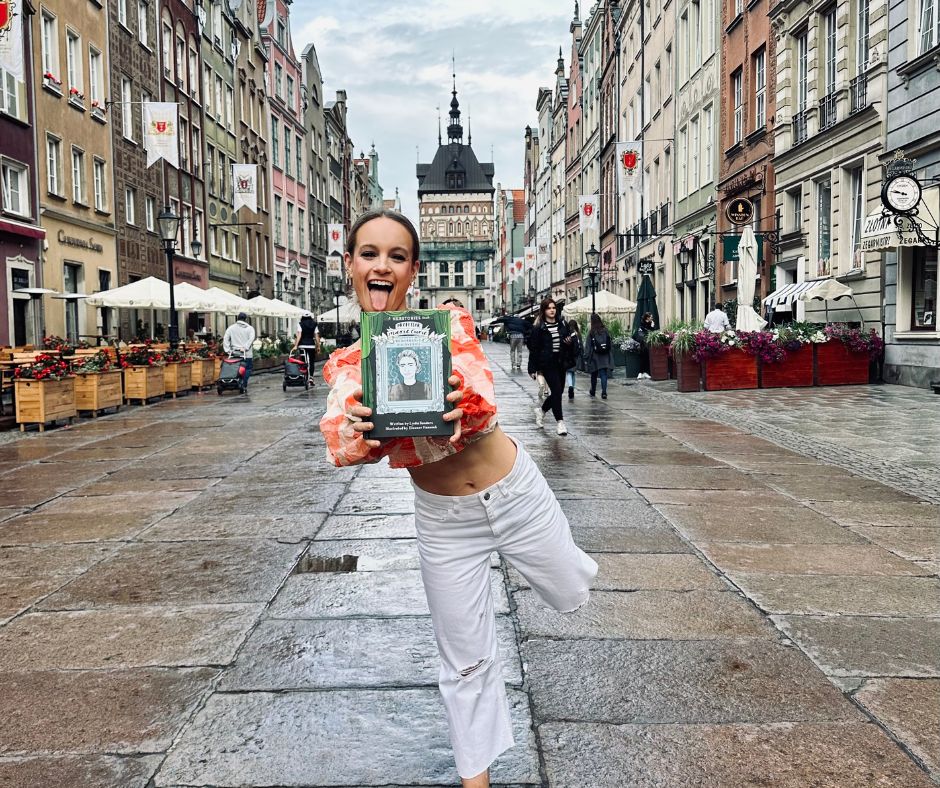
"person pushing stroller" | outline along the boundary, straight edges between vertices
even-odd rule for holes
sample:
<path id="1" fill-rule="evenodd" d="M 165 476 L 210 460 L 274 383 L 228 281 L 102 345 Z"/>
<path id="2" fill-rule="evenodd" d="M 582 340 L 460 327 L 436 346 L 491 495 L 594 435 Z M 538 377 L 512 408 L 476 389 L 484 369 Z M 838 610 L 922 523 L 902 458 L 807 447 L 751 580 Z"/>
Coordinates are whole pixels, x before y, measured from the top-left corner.
<path id="1" fill-rule="evenodd" d="M 242 377 L 240 388 L 242 393 L 247 393 L 249 379 L 253 365 L 253 346 L 256 336 L 255 330 L 248 321 L 248 315 L 243 312 L 238 314 L 236 323 L 228 327 L 223 338 L 223 350 L 228 356 L 237 355 L 243 359 L 245 370 Z"/>

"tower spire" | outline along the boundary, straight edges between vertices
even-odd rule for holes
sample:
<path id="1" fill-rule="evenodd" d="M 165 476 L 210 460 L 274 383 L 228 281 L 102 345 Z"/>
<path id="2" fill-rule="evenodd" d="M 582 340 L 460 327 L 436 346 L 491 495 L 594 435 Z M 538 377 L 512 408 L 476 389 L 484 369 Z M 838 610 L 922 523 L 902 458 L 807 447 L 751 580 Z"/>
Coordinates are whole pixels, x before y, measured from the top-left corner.
<path id="1" fill-rule="evenodd" d="M 467 127 L 468 139 L 468 146 L 472 145 L 471 120 L 471 115 L 469 101 L 468 103 L 467 111 L 468 119 Z"/>
<path id="2" fill-rule="evenodd" d="M 440 109 L 439 105 L 436 107 L 438 116 L 438 139 L 439 147 L 442 143 L 441 119 Z"/>
<path id="3" fill-rule="evenodd" d="M 452 75 L 453 78 L 451 108 L 449 113 L 450 119 L 450 123 L 448 127 L 448 143 L 462 144 L 463 134 L 463 129 L 460 123 L 460 115 L 459 102 L 457 98 L 455 64 L 455 59 L 453 60 L 454 68 Z"/>

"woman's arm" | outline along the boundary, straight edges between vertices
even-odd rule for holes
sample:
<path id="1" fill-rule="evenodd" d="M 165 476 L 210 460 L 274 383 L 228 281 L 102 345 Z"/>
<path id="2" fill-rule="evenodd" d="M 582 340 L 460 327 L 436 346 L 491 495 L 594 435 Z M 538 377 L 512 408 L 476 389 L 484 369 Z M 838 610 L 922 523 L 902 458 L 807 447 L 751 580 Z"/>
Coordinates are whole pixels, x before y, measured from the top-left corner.
<path id="1" fill-rule="evenodd" d="M 527 370 L 530 376 L 536 375 L 539 370 L 539 358 L 541 354 L 542 333 L 541 326 L 534 327 L 528 339 L 527 344 L 529 351 Z"/>
<path id="2" fill-rule="evenodd" d="M 338 370 L 330 363 L 323 373 L 331 388 L 327 400 L 326 410 L 320 421 L 320 429 L 325 438 L 329 458 L 338 467 L 378 461 L 383 456 L 380 440 L 366 440 L 364 433 L 372 429 L 372 423 L 365 420 L 371 416 L 371 410 L 361 404 L 361 383 L 358 377 L 358 366 L 349 365 Z"/>
<path id="3" fill-rule="evenodd" d="M 295 351 L 298 348 L 301 335 L 301 331 L 299 329 L 296 334 L 291 352 Z"/>

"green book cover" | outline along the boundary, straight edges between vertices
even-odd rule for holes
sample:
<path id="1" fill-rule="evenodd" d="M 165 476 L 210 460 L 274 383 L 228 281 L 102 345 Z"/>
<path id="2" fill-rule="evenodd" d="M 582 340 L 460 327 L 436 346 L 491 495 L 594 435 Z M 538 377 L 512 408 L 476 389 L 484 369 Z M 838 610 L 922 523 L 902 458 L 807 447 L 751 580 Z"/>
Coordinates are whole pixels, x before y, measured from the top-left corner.
<path id="1" fill-rule="evenodd" d="M 444 399 L 452 389 L 448 382 L 451 372 L 450 335 L 450 310 L 406 310 L 397 312 L 361 312 L 361 363 L 363 404 L 372 409 L 374 428 L 367 437 L 378 439 L 413 436 L 451 436 L 455 426 L 443 420 L 443 415 L 454 407 Z"/>

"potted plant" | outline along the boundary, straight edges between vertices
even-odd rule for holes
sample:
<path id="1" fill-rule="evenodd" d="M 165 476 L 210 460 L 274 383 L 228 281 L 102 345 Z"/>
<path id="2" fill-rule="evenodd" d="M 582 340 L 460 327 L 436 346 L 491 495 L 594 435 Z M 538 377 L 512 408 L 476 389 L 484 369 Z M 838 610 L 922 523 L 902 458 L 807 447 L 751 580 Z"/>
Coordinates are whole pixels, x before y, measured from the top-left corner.
<path id="1" fill-rule="evenodd" d="M 743 336 L 732 330 L 715 333 L 704 329 L 695 333 L 696 348 L 693 355 L 703 366 L 704 387 L 706 391 L 757 388 L 757 359 L 755 353 L 749 351 Z"/>
<path id="2" fill-rule="evenodd" d="M 824 333 L 829 341 L 816 344 L 815 369 L 815 386 L 865 384 L 870 381 L 869 370 L 871 361 L 880 357 L 885 344 L 873 329 L 868 334 L 857 328 L 851 328 L 843 324 L 832 324 L 825 327 Z"/>
<path id="3" fill-rule="evenodd" d="M 206 387 L 210 387 L 214 385 L 217 378 L 215 371 L 215 349 L 207 344 L 195 348 L 191 371 L 191 384 L 194 389 L 201 390 Z"/>
<path id="4" fill-rule="evenodd" d="M 662 330 L 654 330 L 649 332 L 646 339 L 649 352 L 651 380 L 667 380 L 669 376 L 669 350 L 672 334 Z"/>
<path id="5" fill-rule="evenodd" d="M 20 424 L 20 430 L 25 431 L 26 424 L 38 423 L 40 432 L 44 431 L 46 422 L 67 418 L 71 421 L 76 415 L 74 380 L 69 374 L 68 364 L 59 357 L 48 353 L 39 353 L 32 363 L 15 369 L 14 376 L 16 421 Z"/>
<path id="6" fill-rule="evenodd" d="M 636 379 L 642 368 L 642 347 L 640 343 L 630 337 L 622 336 L 617 344 L 623 355 L 624 361 L 625 373 L 627 380 Z"/>
<path id="7" fill-rule="evenodd" d="M 696 392 L 700 390 L 701 368 L 699 361 L 695 356 L 696 346 L 695 333 L 689 328 L 680 328 L 672 335 L 669 347 L 669 352 L 674 362 L 677 382 L 677 391 L 682 392 Z"/>
<path id="8" fill-rule="evenodd" d="M 120 364 L 123 370 L 124 382 L 124 393 L 125 401 L 137 400 L 143 402 L 155 397 L 163 397 L 165 389 L 162 365 L 162 354 L 154 349 L 149 344 L 143 347 L 132 349 L 120 356 Z"/>
<path id="9" fill-rule="evenodd" d="M 106 350 L 101 350 L 92 355 L 86 356 L 72 364 L 72 371 L 75 376 L 75 403 L 77 411 L 91 411 L 95 418 L 99 411 L 112 407 L 119 409 L 123 402 L 122 375 L 120 370 L 114 369 L 111 355 Z"/>
<path id="10" fill-rule="evenodd" d="M 171 395 L 175 399 L 180 393 L 189 391 L 192 385 L 192 356 L 180 349 L 176 348 L 163 353 L 163 360 L 164 394 Z"/>

